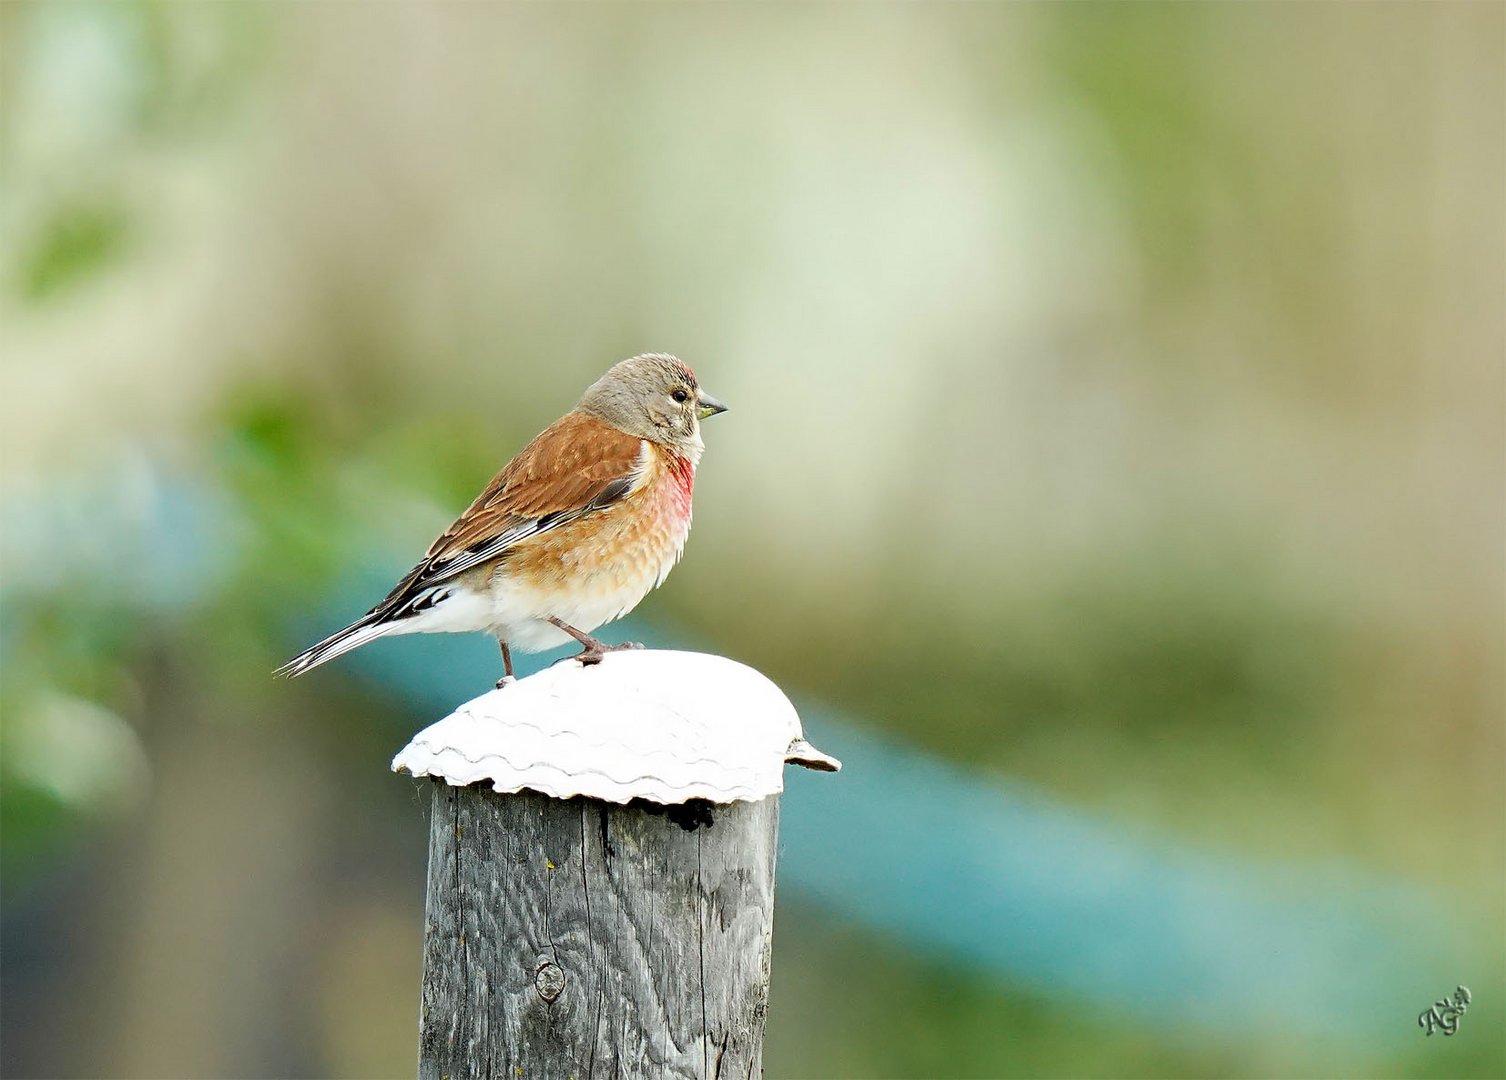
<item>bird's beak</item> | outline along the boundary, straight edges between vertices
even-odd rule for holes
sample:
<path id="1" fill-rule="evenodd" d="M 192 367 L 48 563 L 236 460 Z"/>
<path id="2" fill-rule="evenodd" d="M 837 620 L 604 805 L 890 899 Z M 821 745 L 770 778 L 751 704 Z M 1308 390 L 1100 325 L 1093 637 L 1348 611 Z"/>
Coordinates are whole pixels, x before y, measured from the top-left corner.
<path id="1" fill-rule="evenodd" d="M 727 411 L 727 406 L 702 390 L 698 395 L 698 417 L 703 420 L 720 413 Z"/>

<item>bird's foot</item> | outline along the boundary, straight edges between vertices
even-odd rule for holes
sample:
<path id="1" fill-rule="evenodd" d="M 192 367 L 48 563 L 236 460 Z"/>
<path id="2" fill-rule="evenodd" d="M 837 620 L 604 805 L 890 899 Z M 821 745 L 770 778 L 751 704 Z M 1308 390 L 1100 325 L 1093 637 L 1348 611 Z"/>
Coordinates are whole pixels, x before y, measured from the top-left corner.
<path id="1" fill-rule="evenodd" d="M 607 653 L 632 650 L 641 650 L 645 647 L 640 643 L 629 642 L 616 645 L 608 645 L 593 638 L 589 643 L 585 643 L 585 647 L 582 652 L 573 658 L 585 666 L 593 666 L 600 663 Z"/>
<path id="2" fill-rule="evenodd" d="M 587 633 L 573 627 L 554 616 L 547 616 L 547 621 L 580 643 L 584 650 L 573 658 L 585 666 L 592 666 L 600 663 L 607 653 L 631 649 L 643 649 L 640 643 L 628 643 L 612 646 L 608 645 Z"/>
<path id="3" fill-rule="evenodd" d="M 517 682 L 516 676 L 511 675 L 505 675 L 495 683 L 496 689 L 503 689 Z"/>

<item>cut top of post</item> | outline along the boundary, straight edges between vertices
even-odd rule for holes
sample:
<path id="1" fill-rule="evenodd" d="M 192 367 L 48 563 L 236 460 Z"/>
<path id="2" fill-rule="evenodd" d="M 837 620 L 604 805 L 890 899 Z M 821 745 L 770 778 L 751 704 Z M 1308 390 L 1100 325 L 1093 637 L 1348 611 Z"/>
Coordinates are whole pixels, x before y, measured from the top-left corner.
<path id="1" fill-rule="evenodd" d="M 640 798 L 667 805 L 700 798 L 717 803 L 758 800 L 781 791 L 786 761 L 825 771 L 838 771 L 841 763 L 806 742 L 795 707 L 774 683 L 750 667 L 722 657 L 678 651 L 638 650 L 611 653 L 591 668 L 568 660 L 478 697 L 420 733 L 393 759 L 393 771 L 443 778 L 456 787 L 489 780 L 497 792 L 538 791 L 557 798 L 583 796 L 622 804 Z"/>

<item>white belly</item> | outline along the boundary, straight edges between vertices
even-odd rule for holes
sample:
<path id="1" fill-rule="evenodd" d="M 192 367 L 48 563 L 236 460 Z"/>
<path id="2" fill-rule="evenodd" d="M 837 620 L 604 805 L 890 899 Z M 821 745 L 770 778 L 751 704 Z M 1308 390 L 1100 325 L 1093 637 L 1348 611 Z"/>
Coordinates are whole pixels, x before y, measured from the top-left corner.
<path id="1" fill-rule="evenodd" d="M 568 593 L 541 594 L 533 591 L 504 587 L 495 590 L 492 605 L 493 629 L 502 640 L 525 652 L 534 652 L 573 643 L 574 639 L 546 620 L 539 612 L 546 612 L 580 631 L 589 633 L 604 624 L 625 615 L 637 605 L 653 586 L 652 579 L 641 588 L 614 592 L 579 590 Z"/>
<path id="2" fill-rule="evenodd" d="M 469 632 L 487 631 L 520 651 L 535 652 L 573 643 L 574 639 L 546 620 L 550 615 L 585 633 L 630 612 L 663 577 L 657 572 L 634 576 L 625 581 L 579 581 L 572 587 L 544 589 L 527 587 L 503 573 L 496 576 L 488 593 L 462 587 L 419 616 L 391 626 L 388 634 Z"/>

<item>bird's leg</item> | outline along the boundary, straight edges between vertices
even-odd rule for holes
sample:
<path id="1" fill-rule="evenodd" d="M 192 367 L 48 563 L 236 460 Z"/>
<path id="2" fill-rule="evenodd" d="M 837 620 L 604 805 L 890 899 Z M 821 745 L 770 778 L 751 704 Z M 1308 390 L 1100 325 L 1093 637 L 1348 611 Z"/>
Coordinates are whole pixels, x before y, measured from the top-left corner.
<path id="1" fill-rule="evenodd" d="M 605 654 L 609 652 L 644 648 L 641 644 L 629 643 L 613 646 L 605 643 L 567 624 L 556 617 L 548 616 L 547 621 L 583 645 L 583 651 L 574 658 L 584 665 L 588 666 L 600 663 Z"/>
<path id="2" fill-rule="evenodd" d="M 504 688 L 509 682 L 515 681 L 513 667 L 507 643 L 499 638 L 498 640 L 505 671 L 504 677 L 495 684 L 498 689 Z"/>

